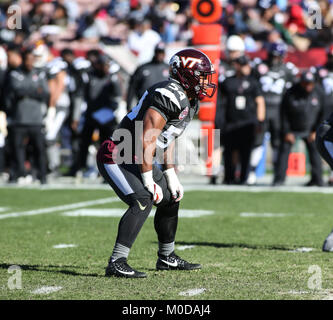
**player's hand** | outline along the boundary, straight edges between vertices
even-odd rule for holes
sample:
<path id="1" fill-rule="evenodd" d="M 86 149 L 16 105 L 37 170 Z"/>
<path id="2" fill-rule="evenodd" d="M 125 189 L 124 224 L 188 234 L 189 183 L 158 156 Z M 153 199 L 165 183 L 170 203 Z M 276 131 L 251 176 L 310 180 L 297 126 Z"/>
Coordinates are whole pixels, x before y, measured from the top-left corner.
<path id="1" fill-rule="evenodd" d="M 287 133 L 285 136 L 285 141 L 290 143 L 293 144 L 295 143 L 295 138 L 294 134 L 290 133 Z"/>
<path id="2" fill-rule="evenodd" d="M 75 120 L 73 120 L 71 124 L 71 127 L 74 132 L 77 132 L 78 131 L 79 121 Z"/>
<path id="3" fill-rule="evenodd" d="M 309 143 L 311 143 L 315 141 L 316 137 L 316 132 L 311 132 L 307 139 Z"/>
<path id="4" fill-rule="evenodd" d="M 152 172 L 152 170 L 151 170 L 141 174 L 143 183 L 145 187 L 153 196 L 153 200 L 155 204 L 157 204 L 161 202 L 163 198 L 163 194 L 162 190 L 160 186 L 154 182 Z"/>
<path id="5" fill-rule="evenodd" d="M 166 178 L 168 185 L 168 187 L 170 191 L 175 202 L 178 202 L 183 198 L 184 194 L 184 189 L 179 180 L 174 169 L 175 168 L 169 168 L 163 172 Z"/>

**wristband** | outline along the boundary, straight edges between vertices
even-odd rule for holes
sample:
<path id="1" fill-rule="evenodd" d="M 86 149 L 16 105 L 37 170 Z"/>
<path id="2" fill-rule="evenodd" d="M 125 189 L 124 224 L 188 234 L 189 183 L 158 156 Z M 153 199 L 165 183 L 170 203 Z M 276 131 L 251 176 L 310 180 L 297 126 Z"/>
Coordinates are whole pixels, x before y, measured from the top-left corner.
<path id="1" fill-rule="evenodd" d="M 144 186 L 149 185 L 154 183 L 153 177 L 152 170 L 142 173 L 141 174 L 141 178 L 142 176 L 143 184 L 146 185 Z"/>
<path id="2" fill-rule="evenodd" d="M 178 179 L 177 175 L 174 169 L 175 168 L 170 168 L 163 171 L 163 172 L 166 177 L 167 181 L 177 181 Z"/>

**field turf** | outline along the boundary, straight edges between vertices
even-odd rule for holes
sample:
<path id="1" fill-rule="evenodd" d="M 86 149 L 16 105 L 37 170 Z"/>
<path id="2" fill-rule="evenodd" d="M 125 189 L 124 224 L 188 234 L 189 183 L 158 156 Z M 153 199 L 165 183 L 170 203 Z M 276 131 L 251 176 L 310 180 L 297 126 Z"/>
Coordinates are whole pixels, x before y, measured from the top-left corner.
<path id="1" fill-rule="evenodd" d="M 202 270 L 189 272 L 179 271 L 155 271 L 157 241 L 152 218 L 148 218 L 133 247 L 129 257 L 129 265 L 148 274 L 147 279 L 132 279 L 104 278 L 104 271 L 115 240 L 119 217 L 66 216 L 62 213 L 78 209 L 67 205 L 117 196 L 110 190 L 42 189 L 0 188 L 0 300 L 27 299 L 99 299 L 125 300 L 136 299 L 204 299 L 333 299 L 333 253 L 321 252 L 323 241 L 333 227 L 333 195 L 319 193 L 269 192 L 187 191 L 180 208 L 191 210 L 211 210 L 214 214 L 191 218 L 179 217 L 176 247 L 192 246 L 175 252 L 185 259 L 203 264 Z M 14 273 L 9 273 L 8 268 L 17 264 L 21 269 L 22 289 L 10 289 L 8 285 Z M 98 204 L 91 203 L 85 209 L 97 209 L 126 208 L 123 203 L 117 201 Z M 187 290 L 205 288 L 202 293 L 194 296 L 179 295 Z M 37 293 L 41 287 L 57 287 L 55 292 Z M 52 247 L 61 244 L 71 244 L 75 247 L 59 248 Z M 1 220 L 1 216 L 14 212 L 18 215 L 14 217 L 10 216 Z M 51 207 L 37 214 L 35 210 Z M 252 216 L 263 212 L 266 216 Z M 23 211 L 30 215 L 21 215 Z M 56 206 L 64 206 L 63 210 Z"/>

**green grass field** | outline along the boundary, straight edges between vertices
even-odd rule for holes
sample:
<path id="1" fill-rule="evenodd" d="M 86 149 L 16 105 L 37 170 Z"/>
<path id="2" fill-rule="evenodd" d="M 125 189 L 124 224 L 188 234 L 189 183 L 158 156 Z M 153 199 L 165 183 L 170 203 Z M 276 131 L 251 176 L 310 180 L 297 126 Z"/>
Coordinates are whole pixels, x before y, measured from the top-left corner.
<path id="1" fill-rule="evenodd" d="M 177 252 L 181 257 L 202 264 L 202 270 L 190 272 L 179 271 L 155 272 L 157 244 L 152 217 L 148 218 L 133 247 L 129 259 L 130 266 L 148 273 L 147 279 L 132 279 L 104 278 L 104 270 L 115 240 L 119 217 L 64 216 L 62 212 L 77 210 L 73 208 L 69 210 L 66 205 L 116 196 L 111 190 L 65 190 L 0 188 L 0 195 L 0 280 L 0 299 L 194 299 L 331 299 L 333 295 L 333 253 L 323 253 L 321 249 L 323 241 L 333 226 L 333 195 L 316 193 L 230 192 L 187 191 L 180 207 L 191 210 L 211 210 L 214 214 L 192 218 L 179 218 L 176 247 L 185 245 L 194 246 Z M 22 289 L 9 289 L 8 282 L 12 274 L 7 271 L 11 265 L 18 265 L 21 269 Z M 117 202 L 91 205 L 85 209 L 125 208 L 124 204 Z M 204 292 L 195 296 L 183 296 L 178 293 L 194 288 L 205 288 Z M 38 294 L 33 291 L 45 286 L 58 287 L 58 291 L 46 294 Z M 52 207 L 44 213 L 20 216 L 20 212 L 37 213 L 33 210 Z M 273 213 L 267 217 L 241 216 L 245 213 Z M 321 276 L 321 285 L 311 286 L 311 276 Z M 301 247 L 314 249 L 310 252 L 291 252 Z M 53 248 L 60 244 L 75 244 L 75 247 Z M 322 274 L 309 273 L 315 264 Z M 1 217 L 12 212 L 18 213 L 17 217 Z M 55 206 L 66 206 L 61 209 Z"/>

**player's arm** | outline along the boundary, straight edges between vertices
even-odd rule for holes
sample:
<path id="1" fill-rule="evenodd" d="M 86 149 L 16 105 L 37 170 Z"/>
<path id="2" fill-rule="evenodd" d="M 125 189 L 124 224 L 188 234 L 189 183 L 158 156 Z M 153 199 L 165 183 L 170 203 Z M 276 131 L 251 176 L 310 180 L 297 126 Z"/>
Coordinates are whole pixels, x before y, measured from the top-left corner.
<path id="1" fill-rule="evenodd" d="M 180 201 L 183 198 L 184 192 L 183 186 L 181 184 L 175 171 L 175 163 L 174 159 L 175 149 L 175 140 L 173 140 L 165 151 L 164 154 L 164 166 L 163 164 L 164 169 L 163 173 L 166 178 L 168 186 L 173 198 L 176 202 Z"/>
<path id="2" fill-rule="evenodd" d="M 255 100 L 256 100 L 257 108 L 257 118 L 259 122 L 263 122 L 264 121 L 266 116 L 266 112 L 265 101 L 263 96 L 257 96 Z"/>
<path id="3" fill-rule="evenodd" d="M 150 108 L 146 112 L 143 121 L 143 132 L 140 141 L 142 145 L 142 153 L 140 158 L 141 162 L 140 167 L 142 179 L 144 185 L 147 189 L 153 196 L 153 200 L 158 203 L 162 200 L 163 194 L 161 188 L 154 182 L 153 177 L 153 161 L 156 149 L 156 143 L 157 139 L 166 123 L 166 121 L 162 115 L 154 109 Z"/>

